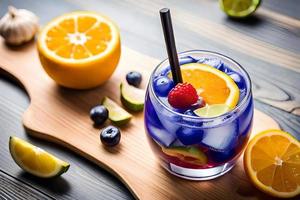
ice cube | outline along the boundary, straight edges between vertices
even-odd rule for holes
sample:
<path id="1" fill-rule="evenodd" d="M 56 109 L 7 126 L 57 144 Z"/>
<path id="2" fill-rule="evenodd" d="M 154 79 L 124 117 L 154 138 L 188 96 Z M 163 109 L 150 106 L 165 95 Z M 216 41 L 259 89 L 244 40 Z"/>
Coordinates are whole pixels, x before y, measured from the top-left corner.
<path id="1" fill-rule="evenodd" d="M 223 63 L 220 59 L 216 58 L 201 58 L 196 62 L 209 65 L 218 69 L 222 71 L 223 71 L 222 69 Z"/>
<path id="2" fill-rule="evenodd" d="M 245 90 L 246 86 L 245 80 L 244 79 L 239 73 L 235 72 L 228 72 L 227 74 L 233 79 L 239 88 L 241 90 Z"/>
<path id="3" fill-rule="evenodd" d="M 220 70 L 227 74 L 232 73 L 230 72 L 234 72 L 227 64 L 223 63 L 222 69 L 218 69 Z"/>
<path id="4" fill-rule="evenodd" d="M 180 126 L 177 122 L 179 122 L 181 118 L 180 117 L 179 115 L 172 112 L 165 107 L 169 107 L 172 111 L 173 110 L 169 104 L 167 98 L 168 97 L 160 97 L 160 99 L 163 103 L 162 104 L 160 103 L 155 102 L 153 105 L 155 112 L 156 112 L 160 122 L 166 130 L 167 132 L 171 132 L 175 134 L 177 130 L 178 130 Z M 151 95 L 150 96 L 151 98 L 155 98 Z M 176 112 L 175 110 L 174 112 Z"/>
<path id="5" fill-rule="evenodd" d="M 178 139 L 177 139 L 169 146 L 175 147 L 186 146 Z"/>
<path id="6" fill-rule="evenodd" d="M 225 151 L 234 148 L 238 138 L 238 124 L 236 120 L 226 125 L 217 127 L 215 128 L 211 128 L 205 129 L 201 143 L 202 144 L 214 150 L 219 151 Z"/>
<path id="7" fill-rule="evenodd" d="M 159 118 L 161 123 L 166 130 L 167 131 L 175 134 L 176 132 L 180 127 L 176 122 L 177 121 L 176 116 L 172 116 L 168 114 L 170 113 L 164 111 L 163 109 L 159 115 L 158 113 L 158 118 Z M 168 115 L 170 116 L 167 116 Z"/>
<path id="8" fill-rule="evenodd" d="M 187 56 L 179 58 L 179 62 L 181 66 L 182 65 L 189 63 L 193 63 L 197 62 L 197 60 L 191 56 Z"/>
<path id="9" fill-rule="evenodd" d="M 165 65 L 167 66 L 163 66 L 160 71 L 160 74 L 158 75 L 163 76 L 167 76 L 167 75 L 170 71 L 171 69 L 169 65 Z"/>
<path id="10" fill-rule="evenodd" d="M 151 137 L 157 142 L 161 145 L 168 147 L 176 140 L 176 136 L 173 132 L 169 132 L 164 129 L 156 127 L 150 124 L 146 124 L 146 128 Z"/>

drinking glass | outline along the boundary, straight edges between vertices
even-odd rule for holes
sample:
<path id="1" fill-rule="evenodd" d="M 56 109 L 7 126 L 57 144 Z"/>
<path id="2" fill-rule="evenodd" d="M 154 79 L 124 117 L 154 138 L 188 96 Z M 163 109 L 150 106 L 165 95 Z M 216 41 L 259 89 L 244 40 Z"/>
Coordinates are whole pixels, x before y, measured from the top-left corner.
<path id="1" fill-rule="evenodd" d="M 236 164 L 237 160 L 242 153 L 251 133 L 254 109 L 251 88 L 251 81 L 249 75 L 242 66 L 232 59 L 226 56 L 213 52 L 201 50 L 186 51 L 188 52 L 179 53 L 179 60 L 181 64 L 212 58 L 221 60 L 224 64 L 219 69 L 231 76 L 234 74 L 244 80 L 237 84 L 240 90 L 240 98 L 239 102 L 234 109 L 220 116 L 209 118 L 203 118 L 196 116 L 183 114 L 170 106 L 167 101 L 167 97 L 162 97 L 157 94 L 154 83 L 156 79 L 167 74 L 171 70 L 167 59 L 161 62 L 154 70 L 149 81 L 146 94 L 144 115 L 145 129 L 149 142 L 154 153 L 163 167 L 172 174 L 186 179 L 197 180 L 209 180 L 220 176 L 229 171 Z"/>

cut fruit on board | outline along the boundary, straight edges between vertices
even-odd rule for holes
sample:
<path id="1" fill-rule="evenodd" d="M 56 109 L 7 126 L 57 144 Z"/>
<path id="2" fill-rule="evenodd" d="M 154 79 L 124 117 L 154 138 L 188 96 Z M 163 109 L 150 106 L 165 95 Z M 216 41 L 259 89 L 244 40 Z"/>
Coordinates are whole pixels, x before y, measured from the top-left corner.
<path id="1" fill-rule="evenodd" d="M 64 173 L 69 169 L 70 165 L 66 162 L 59 159 L 47 152 L 42 149 L 35 146 L 19 138 L 15 137 L 10 137 L 9 143 L 9 147 L 10 153 L 15 162 L 25 171 L 33 175 L 44 178 L 49 178 L 58 176 Z"/>
<path id="2" fill-rule="evenodd" d="M 141 89 L 135 87 L 125 83 L 121 83 L 120 85 L 121 95 L 121 100 L 124 106 L 130 110 L 135 111 L 135 112 L 143 110 L 144 106 L 145 98 L 145 91 Z"/>
<path id="3" fill-rule="evenodd" d="M 266 130 L 256 135 L 249 143 L 245 151 L 244 158 L 244 167 L 247 174 L 256 187 L 264 192 L 276 197 L 287 198 L 294 197 L 300 194 L 300 181 L 299 177 L 300 171 L 300 145 L 299 141 L 288 133 L 278 130 Z"/>
<path id="4" fill-rule="evenodd" d="M 109 113 L 109 119 L 115 124 L 119 126 L 120 126 L 127 124 L 131 119 L 132 117 L 133 116 L 121 107 L 115 102 L 111 99 L 107 97 L 104 97 L 102 104 L 108 109 Z"/>
<path id="5" fill-rule="evenodd" d="M 109 96 L 120 105 L 119 98 L 119 84 L 129 70 L 140 70 L 141 63 L 143 63 L 143 76 L 146 81 L 153 69 L 160 61 L 123 46 L 120 63 L 116 71 L 106 84 L 92 90 L 82 91 L 70 90 L 59 87 L 47 77 L 40 64 L 34 43 L 28 45 L 18 51 L 8 49 L 0 38 L 0 69 L 17 78 L 27 91 L 31 100 L 30 105 L 23 116 L 23 124 L 30 135 L 52 142 L 57 143 L 88 159 L 114 175 L 123 182 L 137 199 L 156 199 L 160 200 L 175 199 L 187 199 L 191 200 L 200 198 L 207 199 L 249 199 L 249 195 L 254 199 L 267 199 L 268 197 L 255 189 L 245 175 L 240 158 L 237 164 L 230 173 L 212 181 L 202 182 L 193 182 L 180 179 L 169 174 L 159 165 L 148 143 L 144 128 L 144 119 L 142 113 L 135 114 L 128 126 L 122 127 L 122 141 L 114 152 L 110 152 L 103 148 L 99 140 L 99 130 L 93 127 L 88 114 L 90 109 L 101 101 L 105 96 Z M 271 128 L 279 128 L 277 123 L 273 119 L 259 111 L 254 111 L 253 134 Z M 238 191 L 249 191 L 245 196 Z"/>
<path id="6" fill-rule="evenodd" d="M 110 19 L 98 13 L 85 11 L 78 11 L 65 14 L 54 19 L 47 24 L 41 31 L 38 37 L 37 47 L 41 63 L 48 75 L 59 84 L 66 87 L 78 89 L 85 89 L 97 86 L 105 82 L 112 74 L 117 66 L 120 56 L 121 49 L 119 29 Z"/>

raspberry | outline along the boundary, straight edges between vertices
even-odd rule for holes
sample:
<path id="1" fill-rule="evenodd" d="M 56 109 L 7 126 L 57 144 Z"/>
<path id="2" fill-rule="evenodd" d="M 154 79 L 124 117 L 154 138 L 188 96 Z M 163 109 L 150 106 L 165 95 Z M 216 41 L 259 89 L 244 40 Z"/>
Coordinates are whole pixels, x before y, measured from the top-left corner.
<path id="1" fill-rule="evenodd" d="M 196 90 L 191 84 L 187 83 L 179 83 L 169 92 L 168 97 L 168 101 L 171 106 L 175 108 L 184 109 L 188 108 L 193 104 L 197 102 L 198 98 L 197 92 Z"/>

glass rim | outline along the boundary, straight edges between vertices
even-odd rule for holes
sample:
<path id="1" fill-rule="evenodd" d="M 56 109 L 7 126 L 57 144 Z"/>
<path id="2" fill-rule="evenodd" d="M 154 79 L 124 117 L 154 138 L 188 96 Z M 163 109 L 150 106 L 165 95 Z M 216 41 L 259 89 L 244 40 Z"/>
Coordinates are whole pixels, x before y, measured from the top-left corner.
<path id="1" fill-rule="evenodd" d="M 156 93 L 154 92 L 153 83 L 153 78 L 155 75 L 155 73 L 159 68 L 163 64 L 168 61 L 168 58 L 165 59 L 158 64 L 155 68 L 151 74 L 149 82 L 150 84 L 151 94 L 152 92 L 154 97 L 165 109 L 173 114 L 183 117 L 186 119 L 197 120 L 207 120 L 207 121 L 219 119 L 224 117 L 235 113 L 243 107 L 247 102 L 252 92 L 252 83 L 249 75 L 247 71 L 237 62 L 231 58 L 225 55 L 213 51 L 205 50 L 188 50 L 186 51 L 180 52 L 178 53 L 179 59 L 182 54 L 195 53 L 199 52 L 204 53 L 209 53 L 213 55 L 215 54 L 216 55 L 224 58 L 235 64 L 246 76 L 246 78 L 243 76 L 247 83 L 249 83 L 249 88 L 247 88 L 247 91 L 245 96 L 242 100 L 234 109 L 219 116 L 213 117 L 205 117 L 187 115 L 183 113 L 177 112 L 173 110 L 169 107 L 157 97 Z"/>

